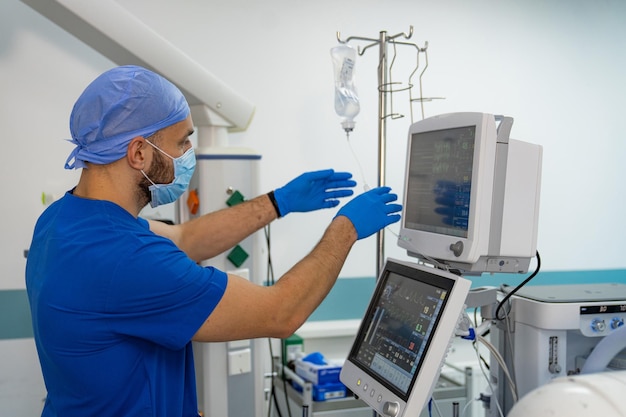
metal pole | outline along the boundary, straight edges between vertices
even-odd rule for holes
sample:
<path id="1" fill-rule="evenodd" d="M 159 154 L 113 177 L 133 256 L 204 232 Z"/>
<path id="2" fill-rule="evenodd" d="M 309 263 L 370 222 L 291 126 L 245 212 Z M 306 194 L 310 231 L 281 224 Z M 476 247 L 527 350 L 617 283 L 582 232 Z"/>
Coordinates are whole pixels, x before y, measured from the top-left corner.
<path id="1" fill-rule="evenodd" d="M 379 41 L 379 58 L 378 77 L 379 99 L 378 142 L 378 186 L 384 185 L 386 181 L 385 175 L 386 171 L 385 163 L 386 159 L 386 121 L 387 99 L 387 31 L 381 31 Z M 377 246 L 376 269 L 378 275 L 382 269 L 384 262 L 384 229 L 377 232 Z"/>

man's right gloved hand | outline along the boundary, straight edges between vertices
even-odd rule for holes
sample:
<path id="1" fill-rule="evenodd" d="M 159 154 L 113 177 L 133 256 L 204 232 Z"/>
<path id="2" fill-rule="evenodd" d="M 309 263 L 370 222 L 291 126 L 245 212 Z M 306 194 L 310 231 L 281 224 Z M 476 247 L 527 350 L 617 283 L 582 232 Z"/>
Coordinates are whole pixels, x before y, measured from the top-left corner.
<path id="1" fill-rule="evenodd" d="M 279 217 L 283 217 L 292 212 L 307 212 L 324 208 L 329 208 L 337 206 L 340 198 L 350 196 L 354 193 L 351 188 L 355 186 L 356 182 L 351 179 L 352 174 L 345 172 L 336 172 L 331 169 L 317 171 L 304 173 L 284 186 L 275 190 L 274 194 L 277 205 L 277 209 Z"/>
<path id="2" fill-rule="evenodd" d="M 389 204 L 397 200 L 397 195 L 390 192 L 392 188 L 384 186 L 372 189 L 354 198 L 340 209 L 335 217 L 340 216 L 345 216 L 353 223 L 358 235 L 358 240 L 367 237 L 377 232 L 387 226 L 400 220 L 401 216 L 397 213 L 402 210 L 401 204 Z"/>

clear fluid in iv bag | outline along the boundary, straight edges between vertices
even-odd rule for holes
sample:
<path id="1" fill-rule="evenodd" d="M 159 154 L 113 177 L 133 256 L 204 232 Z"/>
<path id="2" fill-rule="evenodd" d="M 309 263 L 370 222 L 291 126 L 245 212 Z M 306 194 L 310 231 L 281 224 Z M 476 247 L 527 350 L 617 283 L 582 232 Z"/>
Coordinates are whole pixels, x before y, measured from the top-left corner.
<path id="1" fill-rule="evenodd" d="M 357 116 L 360 111 L 360 106 L 358 97 L 349 89 L 341 87 L 335 87 L 335 109 L 336 113 L 340 116 L 348 119 L 352 119 Z"/>

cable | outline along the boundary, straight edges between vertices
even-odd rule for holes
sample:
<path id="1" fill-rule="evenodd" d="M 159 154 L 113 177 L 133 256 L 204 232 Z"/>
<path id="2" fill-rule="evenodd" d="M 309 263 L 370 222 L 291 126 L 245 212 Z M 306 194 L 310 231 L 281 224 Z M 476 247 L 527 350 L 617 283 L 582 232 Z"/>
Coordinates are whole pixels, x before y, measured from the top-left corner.
<path id="1" fill-rule="evenodd" d="M 273 265 L 271 255 L 271 234 L 270 223 L 264 229 L 266 244 L 268 253 L 267 258 L 267 269 L 266 273 L 267 277 L 267 286 L 271 286 L 275 284 L 275 278 L 273 269 Z"/>
<path id="2" fill-rule="evenodd" d="M 275 284 L 275 278 L 271 254 L 271 229 L 269 223 L 264 229 L 265 237 L 267 248 L 267 272 L 266 270 L 267 277 L 266 282 L 269 287 Z M 289 417 L 292 417 L 291 409 L 288 396 L 286 382 L 284 375 L 281 375 L 281 379 L 283 383 L 283 391 Z M 273 397 L 274 403 L 279 417 L 282 417 L 276 394 L 275 378 L 272 378 L 271 396 Z M 272 344 L 272 339 L 268 338 L 270 354 L 270 363 L 273 364 L 274 358 Z M 268 417 L 271 406 L 271 401 L 268 409 Z M 281 342 L 281 347 L 284 343 L 284 338 Z"/>
<path id="3" fill-rule="evenodd" d="M 506 377 L 512 394 L 514 403 L 518 401 L 517 389 L 515 384 L 511 376 L 507 366 L 502 356 L 493 345 L 481 336 L 477 336 L 476 340 L 480 342 L 489 349 L 492 355 L 497 361 Z"/>
<path id="4" fill-rule="evenodd" d="M 348 135 L 347 137 L 348 146 L 355 161 L 358 167 L 362 182 L 364 183 L 363 187 L 364 191 L 369 191 L 371 188 L 366 179 L 364 171 L 351 143 Z M 391 230 L 389 226 L 384 228 L 396 237 L 396 238 L 400 239 L 399 234 Z"/>
<path id="5" fill-rule="evenodd" d="M 510 298 L 514 294 L 536 276 L 540 270 L 541 266 L 541 259 L 538 251 L 536 252 L 537 264 L 535 270 L 533 273 L 506 295 L 499 303 L 495 313 L 495 319 L 500 321 L 505 319 L 504 318 L 500 318 L 499 313 L 501 309 L 504 305 Z"/>
<path id="6" fill-rule="evenodd" d="M 274 384 L 272 384 L 271 391 L 271 397 L 270 404 L 268 408 L 268 417 L 272 416 L 271 415 L 271 400 L 273 400 L 278 416 L 278 417 L 282 417 L 282 413 L 281 413 L 277 398 Z"/>
<path id="7" fill-rule="evenodd" d="M 285 402 L 287 406 L 288 416 L 291 417 L 292 417 L 291 407 L 290 407 L 288 394 L 287 393 L 287 384 L 284 375 L 282 377 L 283 389 L 285 400 Z"/>
<path id="8" fill-rule="evenodd" d="M 355 152 L 349 139 L 350 138 L 347 138 L 347 142 L 350 150 L 355 161 L 358 167 L 361 177 L 361 179 L 364 185 L 364 190 L 366 191 L 370 189 L 370 186 L 369 186 L 365 176 L 364 171 L 360 162 Z"/>
<path id="9" fill-rule="evenodd" d="M 476 399 L 473 398 L 468 401 L 467 402 L 463 408 L 461 412 L 461 413 L 460 417 L 464 417 L 466 412 L 468 408 Z"/>
<path id="10" fill-rule="evenodd" d="M 480 364 L 480 366 L 484 366 L 487 370 L 490 370 L 490 366 L 489 364 L 482 354 L 476 350 L 477 341 L 475 339 L 472 343 L 473 346 L 477 353 Z"/>
<path id="11" fill-rule="evenodd" d="M 482 362 L 480 362 L 480 354 L 478 348 L 478 346 L 475 342 L 473 345 L 478 358 L 479 358 L 479 366 L 484 378 L 486 380 L 491 392 L 491 401 L 495 401 L 496 407 L 499 413 L 500 417 L 504 417 L 504 415 L 500 406 L 497 399 L 496 393 L 494 389 L 490 379 L 486 373 L 485 370 L 482 365 Z"/>
<path id="12" fill-rule="evenodd" d="M 495 318 L 500 321 L 505 320 L 506 337 L 511 354 L 513 356 L 513 351 L 511 343 L 510 320 L 508 310 L 504 309 L 504 317 L 501 318 L 500 311 L 514 294 L 518 292 L 521 288 L 537 275 L 541 268 L 541 258 L 539 252 L 536 252 L 537 264 L 533 273 L 506 295 L 500 302 L 497 307 L 495 314 Z M 506 364 L 504 359 L 494 346 L 482 336 L 477 336 L 476 341 L 481 343 L 488 348 L 493 357 L 499 364 L 506 378 L 512 397 L 514 403 L 518 401 L 517 387 L 514 381 L 514 366 L 510 369 Z M 502 417 L 502 411 L 498 402 L 497 397 L 490 380 L 485 373 L 484 368 L 490 369 L 484 357 L 480 353 L 477 344 L 473 344 L 479 361 L 479 365 L 483 374 L 487 380 L 492 393 L 492 400 L 494 400 L 500 414 Z M 477 322 L 477 311 L 475 308 L 474 313 L 474 321 Z"/>
<path id="13" fill-rule="evenodd" d="M 489 364 L 483 356 L 479 354 L 479 359 L 488 370 L 490 370 L 490 366 Z M 477 315 L 478 307 L 476 307 L 473 312 L 474 318 L 474 323 L 477 328 L 478 326 L 478 319 Z M 489 329 L 482 335 L 484 336 L 490 333 L 490 329 Z M 476 342 L 475 340 L 472 342 L 474 346 Z"/>
<path id="14" fill-rule="evenodd" d="M 271 417 L 272 402 L 274 394 L 274 388 L 273 377 L 272 379 L 271 388 L 269 402 L 267 412 L 267 417 Z M 270 337 L 269 339 L 268 337 L 268 344 L 269 348 L 270 356 L 271 369 L 273 369 L 273 350 Z M 280 417 L 280 411 L 277 406 L 277 411 Z"/>
<path id="15" fill-rule="evenodd" d="M 271 258 L 271 252 L 270 225 L 268 224 L 264 229 L 265 238 L 267 249 L 267 260 L 266 281 L 268 286 L 274 284 L 273 268 Z M 275 384 L 275 378 L 272 377 L 270 397 L 267 416 L 271 417 L 272 401 L 273 400 L 278 416 L 282 417 L 282 416 L 276 395 Z M 270 363 L 272 367 L 271 371 L 273 374 L 274 358 L 271 338 L 267 338 L 270 358 Z"/>
<path id="16" fill-rule="evenodd" d="M 508 345 L 509 350 L 511 358 L 514 358 L 513 339 L 511 328 L 511 319 L 507 310 L 504 310 L 505 314 L 505 328 L 506 332 L 505 337 L 505 341 Z M 516 375 L 515 362 L 513 359 L 510 364 L 510 369 L 511 375 L 513 380 L 516 381 Z"/>
<path id="17" fill-rule="evenodd" d="M 440 417 L 444 417 L 436 401 L 432 398 L 431 399 L 431 400 L 439 416 Z"/>

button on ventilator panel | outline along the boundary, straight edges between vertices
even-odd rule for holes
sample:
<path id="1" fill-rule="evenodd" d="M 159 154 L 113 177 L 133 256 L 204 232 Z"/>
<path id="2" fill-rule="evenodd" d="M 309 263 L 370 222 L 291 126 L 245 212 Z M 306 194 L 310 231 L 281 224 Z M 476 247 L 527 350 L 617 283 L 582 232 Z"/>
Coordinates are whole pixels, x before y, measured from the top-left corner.
<path id="1" fill-rule="evenodd" d="M 523 323 L 538 329 L 549 330 L 577 330 L 586 337 L 603 337 L 609 335 L 626 323 L 626 284 L 616 283 L 598 283 L 596 284 L 539 285 L 522 287 L 515 295 L 514 317 L 516 322 Z"/>
<path id="2" fill-rule="evenodd" d="M 624 325 L 626 318 L 626 304 L 614 304 L 609 303 L 598 305 L 580 305 L 580 330 L 583 335 L 591 337 L 607 336 L 617 329 Z"/>
<path id="3" fill-rule="evenodd" d="M 356 397 L 365 399 L 366 396 L 372 399 L 367 403 L 375 410 L 383 416 L 388 417 L 395 417 L 400 415 L 401 407 L 400 403 L 394 400 L 394 396 L 389 394 L 387 389 L 386 389 L 375 380 L 367 381 L 362 377 L 358 377 L 355 382 L 356 390 L 353 391 Z M 375 397 L 376 403 L 375 406 L 372 401 Z"/>
<path id="4" fill-rule="evenodd" d="M 354 381 L 355 390 L 353 391 L 356 397 L 364 399 L 378 414 L 384 417 L 396 417 L 404 414 L 405 404 L 397 401 L 396 397 L 390 393 L 388 389 L 386 388 L 373 378 L 368 380 L 368 374 L 359 374 Z M 400 383 L 402 379 L 401 375 L 390 368 L 378 368 L 378 371 L 382 374 L 390 381 L 396 383 Z M 453 341 L 453 337 L 450 337 L 447 346 L 445 350 L 445 354 L 439 365 L 438 374 L 439 375 L 452 346 Z M 466 306 L 465 305 L 458 317 L 456 325 L 456 330 L 460 330 L 459 327 L 464 322 Z M 431 395 L 434 388 L 434 384 L 431 388 Z"/>

